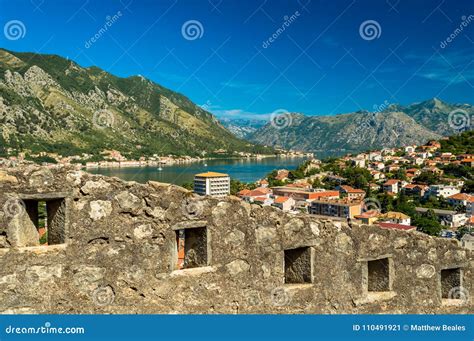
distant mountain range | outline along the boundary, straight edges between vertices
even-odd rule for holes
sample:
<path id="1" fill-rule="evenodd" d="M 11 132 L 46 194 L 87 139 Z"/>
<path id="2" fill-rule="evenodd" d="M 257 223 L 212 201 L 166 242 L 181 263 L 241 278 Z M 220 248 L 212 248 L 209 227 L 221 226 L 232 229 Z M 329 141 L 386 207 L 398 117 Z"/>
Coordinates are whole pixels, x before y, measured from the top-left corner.
<path id="1" fill-rule="evenodd" d="M 96 67 L 83 68 L 74 62 L 59 56 L 12 52 L 0 48 L 0 155 L 8 148 L 35 152 L 56 152 L 65 156 L 85 153 L 97 155 L 105 149 L 115 149 L 133 158 L 145 155 L 159 154 L 192 155 L 207 155 L 238 152 L 274 152 L 271 148 L 260 147 L 236 137 L 221 125 L 215 116 L 193 103 L 186 97 L 163 87 L 141 76 L 119 78 Z"/>
<path id="2" fill-rule="evenodd" d="M 239 119 L 221 118 L 220 121 L 225 128 L 226 128 L 236 136 L 240 138 L 245 139 L 246 138 L 259 129 L 263 127 L 268 123 L 267 121 L 254 119 L 255 120 L 245 119 Z"/>
<path id="3" fill-rule="evenodd" d="M 308 116 L 300 114 L 285 114 L 272 124 L 266 121 L 239 119 L 222 119 L 220 123 L 217 118 L 182 95 L 161 86 L 141 76 L 123 78 L 117 77 L 96 67 L 83 68 L 74 62 L 59 56 L 12 52 L 0 48 L 0 155 L 5 154 L 5 149 L 29 150 L 33 153 L 46 152 L 55 152 L 65 156 L 85 153 L 99 155 L 104 149 L 115 149 L 132 158 L 156 154 L 194 155 L 228 155 L 238 152 L 272 153 L 274 147 L 313 152 L 320 156 L 337 155 L 371 149 L 424 143 L 429 140 L 457 133 L 449 124 L 449 113 L 459 109 L 465 112 L 468 119 L 474 116 L 474 107 L 467 104 L 448 104 L 436 98 L 407 106 L 391 105 L 379 112 L 362 111 L 331 116 Z"/>
<path id="4" fill-rule="evenodd" d="M 255 124 L 248 129 L 250 133 L 238 135 L 253 142 L 270 146 L 296 150 L 311 151 L 322 157 L 363 151 L 365 150 L 425 143 L 429 140 L 451 135 L 459 132 L 450 126 L 449 113 L 455 111 L 459 114 L 458 119 L 469 120 L 474 114 L 474 106 L 467 104 L 449 104 L 435 98 L 407 106 L 391 105 L 379 112 L 360 111 L 352 113 L 329 116 L 309 116 L 295 113 L 284 114 L 273 123 L 267 121 L 261 128 L 255 128 Z M 238 121 L 226 122 L 226 127 L 233 126 L 232 131 L 237 130 Z M 241 126 L 239 131 L 246 131 L 246 126 Z M 461 122 L 453 121 L 455 125 Z"/>

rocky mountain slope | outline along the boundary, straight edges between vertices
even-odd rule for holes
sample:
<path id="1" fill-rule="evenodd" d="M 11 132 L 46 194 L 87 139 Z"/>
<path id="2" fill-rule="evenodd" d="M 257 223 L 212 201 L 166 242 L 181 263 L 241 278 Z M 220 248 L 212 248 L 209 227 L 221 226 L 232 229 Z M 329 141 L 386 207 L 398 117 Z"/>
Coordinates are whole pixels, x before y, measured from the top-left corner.
<path id="1" fill-rule="evenodd" d="M 474 107 L 466 104 L 454 105 L 445 103 L 436 98 L 431 100 L 404 107 L 397 105 L 393 105 L 381 112 L 374 113 L 365 111 L 331 116 L 307 116 L 299 114 L 282 114 L 282 117 L 278 118 L 281 122 L 271 122 L 250 134 L 247 138 L 251 141 L 271 146 L 299 150 L 311 151 L 317 153 L 321 156 L 338 155 L 365 150 L 424 143 L 431 139 L 438 139 L 443 136 L 457 134 L 459 126 L 455 129 L 450 124 L 449 113 L 455 111 L 463 118 L 469 117 L 474 114 Z M 463 130 L 471 128 L 467 125 Z"/>
<path id="2" fill-rule="evenodd" d="M 214 116 L 193 103 L 187 98 L 140 76 L 125 78 L 116 77 L 96 67 L 84 68 L 69 60 L 57 56 L 13 52 L 0 49 L 0 153 L 8 148 L 23 150 L 55 152 L 65 155 L 86 153 L 98 155 L 103 149 L 116 149 L 131 157 L 156 154 L 199 155 L 225 151 L 230 154 L 237 151 L 260 152 L 269 150 L 237 138 L 221 125 Z"/>
<path id="3" fill-rule="evenodd" d="M 235 119 L 226 118 L 222 118 L 220 121 L 222 125 L 230 131 L 236 136 L 240 138 L 245 138 L 264 126 L 267 122 L 263 120 Z"/>

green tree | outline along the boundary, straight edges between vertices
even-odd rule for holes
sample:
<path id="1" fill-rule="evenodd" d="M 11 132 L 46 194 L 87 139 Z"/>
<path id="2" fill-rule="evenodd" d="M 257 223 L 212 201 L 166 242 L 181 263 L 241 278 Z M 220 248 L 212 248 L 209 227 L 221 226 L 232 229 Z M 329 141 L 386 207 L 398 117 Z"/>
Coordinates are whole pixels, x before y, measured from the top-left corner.
<path id="1" fill-rule="evenodd" d="M 431 185 L 436 184 L 440 182 L 440 180 L 439 176 L 431 172 L 422 172 L 420 175 L 415 178 L 414 177 L 414 182 L 419 183 L 425 183 L 429 185 Z"/>

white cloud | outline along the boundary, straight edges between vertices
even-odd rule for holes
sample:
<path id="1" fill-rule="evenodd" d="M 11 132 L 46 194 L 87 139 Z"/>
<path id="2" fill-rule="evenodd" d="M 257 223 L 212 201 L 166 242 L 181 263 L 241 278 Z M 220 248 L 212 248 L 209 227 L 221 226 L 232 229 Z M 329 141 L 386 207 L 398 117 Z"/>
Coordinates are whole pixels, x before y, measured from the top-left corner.
<path id="1" fill-rule="evenodd" d="M 210 110 L 213 114 L 219 118 L 234 119 L 239 119 L 260 120 L 269 120 L 271 114 L 259 114 L 245 111 L 241 109 L 230 109 L 226 110 Z"/>

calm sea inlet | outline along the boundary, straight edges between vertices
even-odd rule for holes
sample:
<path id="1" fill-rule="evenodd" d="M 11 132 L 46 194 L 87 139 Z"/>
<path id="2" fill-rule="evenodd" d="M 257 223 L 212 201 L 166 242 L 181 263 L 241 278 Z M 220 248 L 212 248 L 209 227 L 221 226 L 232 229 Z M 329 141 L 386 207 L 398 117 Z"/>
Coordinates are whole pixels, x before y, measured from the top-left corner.
<path id="1" fill-rule="evenodd" d="M 87 169 L 88 172 L 95 174 L 117 177 L 127 181 L 135 181 L 144 183 L 150 180 L 181 185 L 186 182 L 192 182 L 195 174 L 210 171 L 225 173 L 229 174 L 231 178 L 245 182 L 253 182 L 262 178 L 274 169 L 294 169 L 306 159 L 302 157 L 285 158 L 287 157 L 270 157 L 272 158 L 254 159 L 229 159 L 209 160 L 185 164 L 163 165 L 161 170 L 157 167 L 103 168 L 95 169 Z"/>

